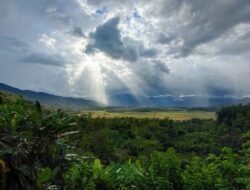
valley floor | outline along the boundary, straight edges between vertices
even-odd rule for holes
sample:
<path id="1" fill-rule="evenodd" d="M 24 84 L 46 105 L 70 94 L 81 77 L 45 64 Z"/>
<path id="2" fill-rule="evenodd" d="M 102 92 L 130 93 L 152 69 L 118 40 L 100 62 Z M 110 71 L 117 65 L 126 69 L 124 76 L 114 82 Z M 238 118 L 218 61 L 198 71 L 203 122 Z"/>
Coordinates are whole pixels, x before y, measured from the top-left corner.
<path id="1" fill-rule="evenodd" d="M 147 112 L 139 111 L 124 111 L 120 112 L 98 111 L 87 111 L 85 112 L 81 112 L 81 114 L 86 115 L 91 115 L 91 117 L 96 118 L 103 118 L 101 117 L 108 118 L 120 118 L 124 117 L 143 118 L 154 118 L 163 119 L 168 118 L 173 120 L 180 121 L 194 119 L 211 119 L 215 120 L 216 116 L 215 112 L 205 111 L 145 111 Z"/>

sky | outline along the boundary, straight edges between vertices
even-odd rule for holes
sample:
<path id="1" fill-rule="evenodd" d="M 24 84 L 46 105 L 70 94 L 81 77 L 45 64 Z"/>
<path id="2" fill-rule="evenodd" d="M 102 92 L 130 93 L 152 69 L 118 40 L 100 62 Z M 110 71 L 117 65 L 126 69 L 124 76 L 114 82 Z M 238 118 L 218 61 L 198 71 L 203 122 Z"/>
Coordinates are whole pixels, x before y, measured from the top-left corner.
<path id="1" fill-rule="evenodd" d="M 88 98 L 93 99 L 105 105 L 112 105 L 112 96 L 119 94 L 129 94 L 140 100 L 140 97 L 201 97 L 250 97 L 250 0 L 211 0 L 207 1 L 195 0 L 56 0 L 0 0 L 0 82 L 8 84 L 19 88 L 45 92 L 57 95 Z"/>

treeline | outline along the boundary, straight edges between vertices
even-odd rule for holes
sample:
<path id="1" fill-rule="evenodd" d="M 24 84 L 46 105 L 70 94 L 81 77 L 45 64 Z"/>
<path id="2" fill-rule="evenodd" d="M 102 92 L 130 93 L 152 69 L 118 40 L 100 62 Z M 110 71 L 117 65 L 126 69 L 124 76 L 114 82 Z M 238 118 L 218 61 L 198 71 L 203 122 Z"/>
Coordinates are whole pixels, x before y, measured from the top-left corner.
<path id="1" fill-rule="evenodd" d="M 194 119 L 180 122 L 167 119 L 151 119 L 117 118 L 112 119 L 102 118 L 92 118 L 88 116 L 78 116 L 58 110 L 54 111 L 42 108 L 39 102 L 34 103 L 26 101 L 22 98 L 4 93 L 0 93 L 0 189 L 101 189 L 150 189 L 169 189 L 173 190 L 184 189 L 190 190 L 203 189 L 219 190 L 226 189 L 250 189 L 250 105 L 241 105 L 222 108 L 217 114 L 217 120 L 202 120 Z"/>

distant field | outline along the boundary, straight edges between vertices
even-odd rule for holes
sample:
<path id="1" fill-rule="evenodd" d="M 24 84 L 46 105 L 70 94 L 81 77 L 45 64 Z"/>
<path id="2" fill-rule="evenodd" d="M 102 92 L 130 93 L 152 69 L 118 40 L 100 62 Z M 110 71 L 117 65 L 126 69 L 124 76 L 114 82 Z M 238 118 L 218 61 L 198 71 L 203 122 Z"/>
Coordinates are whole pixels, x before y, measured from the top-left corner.
<path id="1" fill-rule="evenodd" d="M 169 118 L 175 120 L 188 120 L 193 118 L 202 119 L 215 119 L 215 112 L 201 111 L 157 111 L 147 112 L 131 111 L 117 112 L 97 111 L 90 111 L 86 112 L 82 112 L 82 114 L 87 114 L 92 115 L 90 116 L 94 118 L 101 117 L 109 118 L 122 117 L 126 117 L 145 118 L 156 118 L 163 119 L 168 117 Z"/>

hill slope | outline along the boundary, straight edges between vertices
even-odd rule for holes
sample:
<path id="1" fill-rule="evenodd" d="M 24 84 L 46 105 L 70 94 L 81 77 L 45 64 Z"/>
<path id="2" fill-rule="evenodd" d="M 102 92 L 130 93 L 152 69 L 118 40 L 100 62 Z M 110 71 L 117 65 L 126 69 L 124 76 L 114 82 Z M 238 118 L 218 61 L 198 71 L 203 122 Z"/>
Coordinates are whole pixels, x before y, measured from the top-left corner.
<path id="1" fill-rule="evenodd" d="M 16 88 L 10 86 L 2 83 L 0 83 L 0 91 L 3 91 L 12 93 L 24 96 L 26 98 L 29 100 L 34 101 L 38 101 L 42 103 L 43 104 L 51 106 L 66 108 L 75 108 L 73 109 L 88 108 L 99 107 L 100 105 L 96 102 L 95 101 L 81 98 L 77 98 L 67 97 L 58 96 L 42 92 L 37 92 L 29 90 L 23 90 Z"/>

